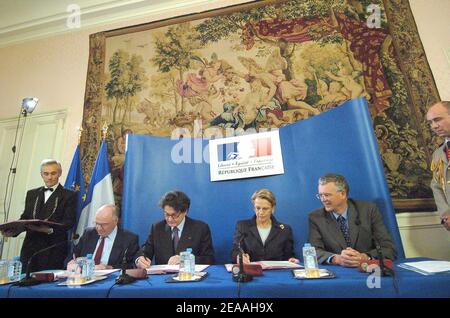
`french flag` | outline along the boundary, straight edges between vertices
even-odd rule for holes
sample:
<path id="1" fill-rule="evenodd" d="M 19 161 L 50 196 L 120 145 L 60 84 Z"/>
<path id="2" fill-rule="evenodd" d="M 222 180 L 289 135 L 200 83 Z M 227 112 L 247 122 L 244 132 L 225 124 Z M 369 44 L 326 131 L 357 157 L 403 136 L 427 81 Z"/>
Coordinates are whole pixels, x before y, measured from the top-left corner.
<path id="1" fill-rule="evenodd" d="M 106 204 L 115 204 L 113 190 L 112 181 L 107 154 L 107 145 L 104 139 L 101 145 L 93 171 L 88 189 L 87 198 L 85 205 L 81 213 L 77 227 L 77 233 L 82 234 L 85 228 L 95 226 L 95 215 L 97 210 L 102 206 Z"/>
<path id="2" fill-rule="evenodd" d="M 256 135 L 255 137 L 238 142 L 234 142 L 222 144 L 218 145 L 217 149 L 218 155 L 218 161 L 223 161 L 241 159 L 246 159 L 258 157 L 268 156 L 272 155 L 271 138 L 267 137 L 260 138 Z"/>

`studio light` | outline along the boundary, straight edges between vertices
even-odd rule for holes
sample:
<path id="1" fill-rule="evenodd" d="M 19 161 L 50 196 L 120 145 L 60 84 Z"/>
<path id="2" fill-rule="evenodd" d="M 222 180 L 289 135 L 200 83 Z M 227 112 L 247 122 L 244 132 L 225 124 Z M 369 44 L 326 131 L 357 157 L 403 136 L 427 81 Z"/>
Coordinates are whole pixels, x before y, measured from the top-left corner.
<path id="1" fill-rule="evenodd" d="M 39 99 L 35 97 L 26 97 L 28 98 L 23 98 L 20 112 L 18 118 L 12 150 L 13 154 L 9 171 L 6 182 L 5 190 L 5 194 L 3 202 L 3 223 L 7 223 L 9 218 L 10 209 L 12 197 L 12 194 L 14 190 L 14 186 L 15 178 L 17 170 L 17 165 L 24 132 L 27 118 L 27 115 L 32 113 L 35 109 L 38 103 Z M 3 255 L 4 240 L 3 236 L 0 236 L 0 260 Z M 21 134 L 19 141 L 19 148 L 16 147 L 17 139 L 20 130 Z M 23 122 L 22 127 L 20 124 L 23 115 Z"/>
<path id="2" fill-rule="evenodd" d="M 32 113 L 36 107 L 38 103 L 39 99 L 35 97 L 27 97 L 22 100 L 22 114 L 25 116 Z"/>

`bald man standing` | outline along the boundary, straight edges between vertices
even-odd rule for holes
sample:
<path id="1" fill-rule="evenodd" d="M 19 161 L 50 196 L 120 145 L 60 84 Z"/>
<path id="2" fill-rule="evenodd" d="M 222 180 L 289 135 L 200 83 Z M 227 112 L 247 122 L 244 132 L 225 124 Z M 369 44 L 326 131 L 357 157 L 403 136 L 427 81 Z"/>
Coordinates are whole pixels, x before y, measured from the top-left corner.
<path id="1" fill-rule="evenodd" d="M 440 137 L 446 138 L 445 139 L 444 143 L 438 148 L 433 153 L 431 166 L 432 176 L 431 186 L 438 211 L 443 219 L 450 217 L 450 173 L 448 172 L 450 168 L 450 101 L 440 101 L 430 107 L 427 112 L 426 118 L 433 132 Z"/>
<path id="2" fill-rule="evenodd" d="M 119 218 L 117 208 L 110 203 L 99 208 L 96 213 L 95 222 L 95 228 L 87 228 L 80 239 L 79 243 L 74 247 L 74 258 L 87 255 L 92 253 L 95 264 L 95 269 L 102 269 L 121 268 L 124 256 L 125 256 L 128 268 L 134 267 L 133 257 L 139 249 L 138 240 L 138 236 L 131 232 L 121 229 L 117 226 Z M 70 267 L 75 261 L 72 259 L 67 266 Z"/>

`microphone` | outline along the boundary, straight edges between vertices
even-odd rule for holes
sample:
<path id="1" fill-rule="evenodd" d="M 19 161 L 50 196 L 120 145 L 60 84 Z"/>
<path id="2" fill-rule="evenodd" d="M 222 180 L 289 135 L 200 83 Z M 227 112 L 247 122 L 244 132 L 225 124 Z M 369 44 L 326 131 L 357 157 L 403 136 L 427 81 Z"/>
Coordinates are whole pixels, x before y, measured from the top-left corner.
<path id="1" fill-rule="evenodd" d="M 136 281 L 136 278 L 135 278 L 131 276 L 126 273 L 127 263 L 127 257 L 128 246 L 124 253 L 124 256 L 122 262 L 122 268 L 121 273 L 116 279 L 116 283 L 120 285 L 123 285 L 132 283 Z"/>
<path id="2" fill-rule="evenodd" d="M 387 266 L 385 266 L 385 261 L 380 244 L 378 242 L 375 238 L 374 240 L 378 258 L 380 265 L 381 276 L 395 276 L 394 270 Z"/>
<path id="3" fill-rule="evenodd" d="M 377 250 L 377 257 L 380 264 L 380 268 L 381 276 L 390 276 L 394 277 L 395 276 L 395 272 L 394 271 L 389 265 L 389 263 L 387 267 L 386 264 L 387 264 L 389 260 L 385 260 L 384 257 L 383 252 L 381 248 L 381 246 L 378 240 L 377 240 L 374 236 L 373 241 L 375 245 L 375 249 Z"/>
<path id="4" fill-rule="evenodd" d="M 40 250 L 34 253 L 30 258 L 27 264 L 26 270 L 26 274 L 24 278 L 15 284 L 15 285 L 20 286 L 29 286 L 36 285 L 41 283 L 42 282 L 34 277 L 31 277 L 30 270 L 30 266 L 32 261 L 35 256 L 41 253 L 68 242 L 71 241 L 71 242 L 76 240 L 80 237 L 79 236 L 78 234 L 74 234 L 72 238 L 73 239 L 67 239 Z"/>
<path id="5" fill-rule="evenodd" d="M 243 258 L 244 251 L 242 248 L 242 244 L 247 235 L 247 233 L 242 233 L 241 239 L 239 240 L 238 244 L 238 248 L 239 252 L 238 257 L 239 266 L 234 266 L 232 269 L 232 275 L 233 281 L 240 282 L 248 282 L 252 280 L 253 276 L 249 274 L 245 273 L 244 269 Z"/>

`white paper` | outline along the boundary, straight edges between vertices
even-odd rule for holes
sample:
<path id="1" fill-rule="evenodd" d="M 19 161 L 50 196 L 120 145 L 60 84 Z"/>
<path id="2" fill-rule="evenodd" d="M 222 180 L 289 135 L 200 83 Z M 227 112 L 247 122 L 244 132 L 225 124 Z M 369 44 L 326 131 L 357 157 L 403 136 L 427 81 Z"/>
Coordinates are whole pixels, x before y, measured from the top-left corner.
<path id="1" fill-rule="evenodd" d="M 114 272 L 120 271 L 122 269 L 105 269 L 101 270 L 94 270 L 94 276 L 105 276 L 110 274 Z"/>
<path id="2" fill-rule="evenodd" d="M 450 262 L 446 261 L 421 261 L 419 262 L 409 262 L 400 264 L 399 266 L 406 269 L 415 270 L 426 275 L 427 274 L 433 274 L 446 272 L 450 271 Z M 401 266 L 404 265 L 406 266 Z"/>
<path id="3" fill-rule="evenodd" d="M 261 261 L 256 263 L 261 264 L 264 269 L 264 267 L 277 268 L 301 268 L 302 266 L 298 264 L 292 262 L 286 261 Z"/>
<path id="4" fill-rule="evenodd" d="M 173 273 L 177 273 L 179 270 L 179 265 L 151 265 L 150 268 L 147 268 L 147 274 L 156 274 Z M 197 272 L 201 272 L 210 266 L 211 265 L 196 265 L 195 267 L 195 271 Z"/>
<path id="5" fill-rule="evenodd" d="M 288 261 L 260 261 L 258 262 L 252 262 L 249 264 L 254 264 L 259 265 L 261 266 L 263 270 L 274 269 L 287 269 L 291 268 L 295 269 L 298 268 L 302 268 L 303 266 L 299 264 L 290 262 Z M 233 266 L 238 265 L 236 264 L 224 264 L 225 268 L 226 268 L 227 272 L 231 272 Z"/>

